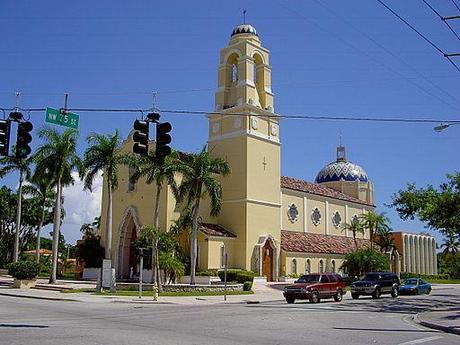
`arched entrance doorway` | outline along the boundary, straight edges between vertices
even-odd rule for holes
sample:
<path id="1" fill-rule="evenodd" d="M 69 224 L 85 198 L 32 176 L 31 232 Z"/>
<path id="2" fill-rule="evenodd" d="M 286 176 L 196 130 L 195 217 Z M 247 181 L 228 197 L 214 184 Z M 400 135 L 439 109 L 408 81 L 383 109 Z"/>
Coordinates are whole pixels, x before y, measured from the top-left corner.
<path id="1" fill-rule="evenodd" d="M 270 241 L 266 241 L 266 242 L 262 249 L 263 252 L 262 257 L 262 273 L 267 279 L 267 281 L 272 281 L 273 279 L 273 252 L 274 252 L 272 247 Z"/>
<path id="2" fill-rule="evenodd" d="M 137 229 L 138 227 L 134 219 L 133 213 L 130 209 L 126 214 L 120 230 L 119 243 L 118 241 L 117 264 L 117 279 L 129 279 L 133 277 L 133 275 L 137 275 L 137 262 L 136 249 L 134 243 L 137 237 Z"/>

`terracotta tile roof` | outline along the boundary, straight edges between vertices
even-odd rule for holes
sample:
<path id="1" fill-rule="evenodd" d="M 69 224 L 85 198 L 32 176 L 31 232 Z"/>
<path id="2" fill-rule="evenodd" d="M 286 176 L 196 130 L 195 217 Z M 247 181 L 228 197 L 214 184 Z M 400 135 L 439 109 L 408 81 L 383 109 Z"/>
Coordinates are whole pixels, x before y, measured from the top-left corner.
<path id="1" fill-rule="evenodd" d="M 230 238 L 234 238 L 237 236 L 221 226 L 216 224 L 208 223 L 201 223 L 200 229 L 205 235 L 210 236 L 225 237 Z"/>
<path id="2" fill-rule="evenodd" d="M 308 182 L 306 181 L 290 177 L 282 176 L 281 179 L 281 188 L 284 188 L 299 191 L 322 196 L 351 202 L 365 205 L 370 206 L 374 206 L 374 205 L 358 199 L 320 184 Z"/>
<path id="3" fill-rule="evenodd" d="M 52 251 L 47 249 L 40 249 L 39 251 L 41 255 L 51 255 L 52 253 Z M 24 251 L 23 253 L 28 255 L 32 254 L 36 254 L 36 250 L 35 249 L 33 250 Z"/>
<path id="4" fill-rule="evenodd" d="M 352 237 L 306 233 L 293 231 L 281 230 L 281 247 L 284 251 L 289 252 L 315 253 L 328 254 L 345 254 L 351 252 L 356 248 Z M 365 239 L 357 239 L 359 248 L 370 246 L 370 241 Z"/>

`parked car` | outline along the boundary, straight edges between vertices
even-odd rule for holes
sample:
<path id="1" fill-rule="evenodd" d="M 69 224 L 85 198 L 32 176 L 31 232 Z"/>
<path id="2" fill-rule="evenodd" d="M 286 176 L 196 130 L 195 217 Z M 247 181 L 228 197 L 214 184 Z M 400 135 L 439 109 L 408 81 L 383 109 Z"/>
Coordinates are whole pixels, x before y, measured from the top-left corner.
<path id="1" fill-rule="evenodd" d="M 423 293 L 430 294 L 432 289 L 431 284 L 422 279 L 418 278 L 408 278 L 407 280 L 406 278 L 399 288 L 399 293 L 402 294 L 412 294 L 417 295 Z"/>
<path id="2" fill-rule="evenodd" d="M 393 298 L 398 296 L 400 281 L 396 274 L 392 273 L 384 272 L 373 272 L 371 273 L 367 273 L 365 277 L 361 280 L 355 282 L 350 285 L 351 289 L 351 295 L 353 299 L 358 299 L 360 295 L 370 295 L 374 298 L 379 298 L 383 294 L 390 293 Z"/>
<path id="3" fill-rule="evenodd" d="M 287 303 L 294 303 L 296 299 L 304 300 L 308 300 L 312 303 L 317 303 L 324 298 L 333 298 L 337 302 L 341 301 L 345 292 L 346 285 L 341 276 L 336 274 L 320 273 L 322 274 L 309 274 L 301 276 L 294 284 L 286 286 L 284 290 L 284 296 Z"/>

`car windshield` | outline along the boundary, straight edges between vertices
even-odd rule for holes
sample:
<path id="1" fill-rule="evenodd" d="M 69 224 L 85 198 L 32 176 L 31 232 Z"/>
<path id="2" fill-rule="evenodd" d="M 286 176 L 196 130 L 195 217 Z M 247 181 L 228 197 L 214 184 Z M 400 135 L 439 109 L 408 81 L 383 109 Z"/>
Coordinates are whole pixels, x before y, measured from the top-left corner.
<path id="1" fill-rule="evenodd" d="M 367 274 L 363 280 L 368 281 L 378 281 L 380 276 L 377 274 Z"/>
<path id="2" fill-rule="evenodd" d="M 417 285 L 417 279 L 407 279 L 404 281 L 404 285 Z"/>
<path id="3" fill-rule="evenodd" d="M 318 282 L 320 278 L 320 275 L 305 275 L 301 277 L 296 281 L 299 283 L 305 283 L 314 282 Z"/>

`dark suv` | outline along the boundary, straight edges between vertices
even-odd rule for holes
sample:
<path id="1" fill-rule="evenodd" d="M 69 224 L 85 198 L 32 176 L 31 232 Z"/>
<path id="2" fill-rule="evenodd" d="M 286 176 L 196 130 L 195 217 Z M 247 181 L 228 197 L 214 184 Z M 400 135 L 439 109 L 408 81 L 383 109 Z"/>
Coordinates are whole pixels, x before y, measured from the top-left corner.
<path id="1" fill-rule="evenodd" d="M 337 302 L 341 301 L 344 293 L 346 285 L 340 275 L 334 274 L 309 274 L 301 276 L 293 285 L 286 286 L 284 290 L 284 296 L 287 303 L 294 303 L 296 299 L 300 299 L 304 300 L 307 299 L 312 303 L 318 303 L 321 298 L 333 298 Z"/>
<path id="2" fill-rule="evenodd" d="M 379 298 L 382 294 L 386 293 L 390 293 L 392 297 L 398 297 L 398 290 L 400 283 L 399 279 L 396 274 L 392 273 L 382 272 L 376 272 L 374 273 L 367 273 L 365 277 L 361 280 L 355 282 L 351 284 L 351 295 L 353 299 L 358 299 L 360 295 L 370 295 L 374 298 Z"/>

